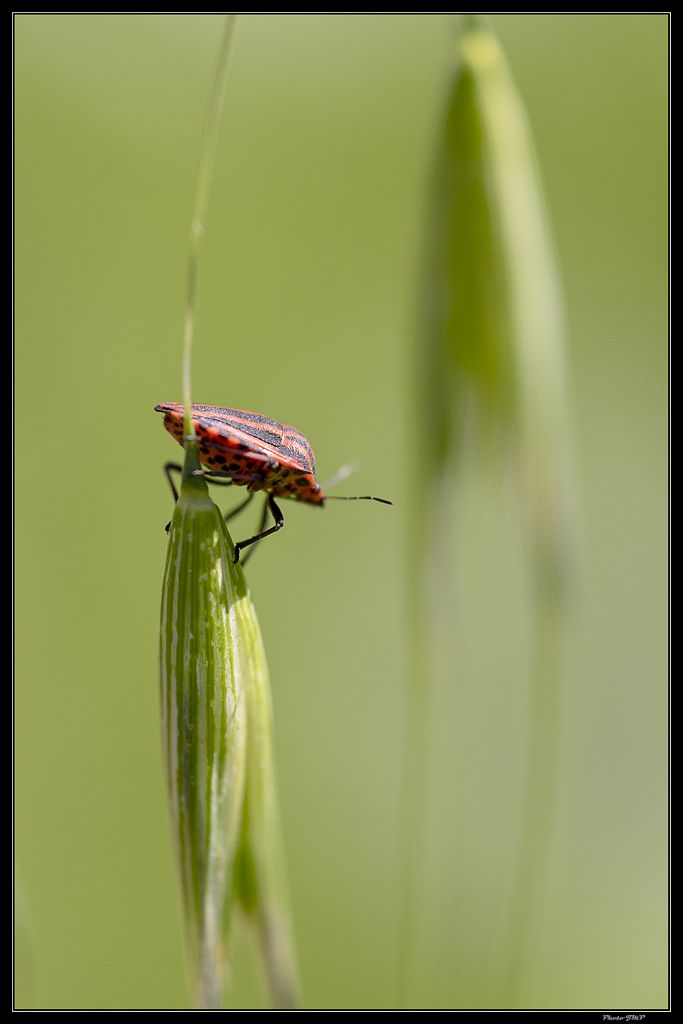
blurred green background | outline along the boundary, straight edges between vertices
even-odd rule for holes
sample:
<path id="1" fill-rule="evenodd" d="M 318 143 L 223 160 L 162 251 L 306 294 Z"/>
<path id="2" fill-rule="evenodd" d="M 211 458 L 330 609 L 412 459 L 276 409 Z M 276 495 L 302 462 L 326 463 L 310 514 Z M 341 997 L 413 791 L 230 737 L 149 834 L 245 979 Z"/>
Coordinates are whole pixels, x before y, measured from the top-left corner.
<path id="1" fill-rule="evenodd" d="M 159 598 L 171 501 L 160 465 L 179 453 L 152 407 L 180 399 L 180 357 L 188 233 L 202 124 L 222 21 L 215 15 L 17 15 L 15 19 L 16 257 L 16 740 L 17 1005 L 51 1008 L 188 1007 L 179 898 L 161 766 L 157 668 Z M 395 1006 L 398 908 L 398 810 L 405 664 L 408 525 L 413 483 L 405 454 L 413 423 L 412 363 L 419 248 L 427 185 L 451 62 L 456 25 L 447 15 L 246 15 L 238 19 L 202 260 L 194 367 L 194 400 L 258 410 L 299 427 L 313 443 L 322 481 L 353 456 L 362 467 L 339 491 L 394 497 L 395 509 L 372 505 L 288 506 L 287 529 L 260 549 L 247 571 L 268 651 L 274 694 L 279 778 L 293 905 L 308 1007 Z M 527 950 L 522 1004 L 531 1007 L 664 1007 L 667 999 L 667 16 L 643 15 L 500 15 L 492 18 L 528 110 L 540 159 L 566 293 L 583 519 L 583 566 L 563 724 L 557 826 L 549 885 Z M 501 1006 L 500 969 L 518 838 L 526 722 L 523 694 L 528 662 L 528 586 L 515 514 L 490 480 L 469 488 L 458 539 L 460 663 L 450 706 L 439 714 L 419 918 L 414 927 L 410 999 L 416 1006 Z M 237 936 L 230 1006 L 266 1006 L 256 947 L 247 933 Z M 249 518 L 232 531 L 238 540 L 252 530 Z"/>

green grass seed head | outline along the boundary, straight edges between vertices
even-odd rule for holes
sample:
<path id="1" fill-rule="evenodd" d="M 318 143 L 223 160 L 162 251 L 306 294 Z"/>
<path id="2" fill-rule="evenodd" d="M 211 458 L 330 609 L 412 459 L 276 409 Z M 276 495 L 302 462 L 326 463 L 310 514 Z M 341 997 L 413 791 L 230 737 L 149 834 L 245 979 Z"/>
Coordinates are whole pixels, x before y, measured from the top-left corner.
<path id="1" fill-rule="evenodd" d="M 500 971 L 507 1005 L 516 1006 L 533 907 L 542 897 L 538 881 L 546 870 L 555 806 L 565 647 L 577 569 L 573 448 L 566 390 L 564 309 L 533 144 L 524 108 L 497 39 L 478 18 L 467 17 L 457 42 L 455 67 L 440 128 L 428 216 L 418 335 L 418 453 L 413 460 L 421 473 L 415 506 L 415 531 L 421 542 L 413 545 L 413 601 L 412 686 L 408 697 L 404 814 L 404 889 L 402 975 L 410 965 L 410 929 L 418 899 L 419 837 L 428 782 L 429 742 L 434 733 L 428 710 L 440 685 L 461 686 L 458 655 L 454 545 L 457 517 L 467 491 L 468 470 L 479 471 L 487 460 L 513 478 L 530 582 L 532 667 L 527 682 L 529 721 L 518 864 L 508 927 L 506 963 Z"/>
<path id="2" fill-rule="evenodd" d="M 457 470 L 472 447 L 483 449 L 515 467 L 535 575 L 545 593 L 564 593 L 573 574 L 573 462 L 566 394 L 564 309 L 533 144 L 524 109 L 496 36 L 476 24 L 463 30 L 458 42 L 457 63 L 446 104 L 430 201 L 420 320 L 420 415 L 431 438 L 424 464 L 426 496 L 449 466 Z"/>
<path id="3" fill-rule="evenodd" d="M 236 605 L 247 597 L 241 568 L 232 565 L 232 546 L 221 513 L 211 500 L 204 479 L 191 473 L 197 454 L 190 445 L 180 495 L 173 514 L 162 593 L 160 647 L 162 739 L 173 826 L 178 854 L 191 965 L 197 1003 L 201 1006 L 220 1006 L 220 980 L 223 974 L 223 918 L 226 895 L 232 885 L 232 867 L 240 829 L 246 769 L 246 731 L 245 676 L 250 672 L 249 655 L 245 652 Z"/>
<path id="4" fill-rule="evenodd" d="M 199 473 L 196 446 L 188 443 L 180 495 L 173 514 L 162 594 L 160 649 L 162 730 L 165 765 L 180 871 L 192 978 L 198 1007 L 220 1009 L 227 962 L 225 946 L 235 905 L 240 904 L 259 932 L 275 1005 L 292 1008 L 300 1003 L 285 887 L 273 759 L 272 718 L 268 672 L 260 630 L 241 566 L 233 564 L 234 547 L 221 512 L 211 500 L 205 479 Z"/>

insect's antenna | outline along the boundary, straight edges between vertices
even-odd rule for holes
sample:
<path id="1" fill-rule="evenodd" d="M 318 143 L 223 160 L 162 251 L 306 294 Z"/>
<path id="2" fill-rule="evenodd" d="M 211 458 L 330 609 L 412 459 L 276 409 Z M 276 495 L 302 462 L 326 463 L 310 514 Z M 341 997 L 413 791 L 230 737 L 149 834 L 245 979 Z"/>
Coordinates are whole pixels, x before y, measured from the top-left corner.
<path id="1" fill-rule="evenodd" d="M 389 505 L 394 505 L 391 500 L 369 495 L 361 496 L 336 496 L 326 495 L 325 500 L 370 500 Z"/>
<path id="2" fill-rule="evenodd" d="M 359 462 L 355 460 L 340 467 L 332 477 L 322 485 L 322 490 L 326 492 L 330 488 L 334 487 L 349 476 L 359 468 Z"/>
<path id="3" fill-rule="evenodd" d="M 357 469 L 359 464 L 356 459 L 352 462 L 348 462 L 338 470 L 332 478 L 323 484 L 321 488 L 325 494 L 325 501 L 342 502 L 380 502 L 384 505 L 394 505 L 388 498 L 376 498 L 372 495 L 351 495 L 348 497 L 345 495 L 328 495 L 328 487 L 334 487 Z"/>

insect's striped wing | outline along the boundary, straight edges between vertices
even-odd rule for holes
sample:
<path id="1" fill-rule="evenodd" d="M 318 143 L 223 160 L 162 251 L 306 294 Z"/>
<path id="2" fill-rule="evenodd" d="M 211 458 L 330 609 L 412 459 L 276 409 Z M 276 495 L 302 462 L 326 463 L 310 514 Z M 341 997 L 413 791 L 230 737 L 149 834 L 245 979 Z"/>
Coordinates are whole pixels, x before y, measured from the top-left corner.
<path id="1" fill-rule="evenodd" d="M 284 425 L 259 413 L 208 405 L 192 405 L 192 417 L 194 430 L 200 439 L 202 448 L 253 456 L 256 462 L 276 463 L 283 468 L 315 476 L 315 460 L 313 450 L 304 436 L 292 425 Z M 180 444 L 184 444 L 184 406 L 179 403 L 161 403 L 155 410 L 165 414 L 165 426 Z"/>
<path id="2" fill-rule="evenodd" d="M 254 454 L 259 453 L 282 466 L 298 471 L 315 475 L 315 460 L 313 450 L 304 436 L 294 426 L 282 424 L 262 414 L 241 410 L 198 405 L 193 407 L 193 420 L 198 435 L 219 445 L 226 442 L 232 446 L 239 447 Z"/>

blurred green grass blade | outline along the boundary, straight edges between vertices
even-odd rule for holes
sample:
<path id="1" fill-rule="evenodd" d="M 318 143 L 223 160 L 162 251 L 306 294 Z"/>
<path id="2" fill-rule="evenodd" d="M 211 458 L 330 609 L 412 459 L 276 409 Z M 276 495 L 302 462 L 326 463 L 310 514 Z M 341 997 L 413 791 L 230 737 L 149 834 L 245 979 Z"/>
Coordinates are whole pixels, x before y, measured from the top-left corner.
<path id="1" fill-rule="evenodd" d="M 474 409 L 476 433 L 501 464 L 509 464 L 515 476 L 532 586 L 533 615 L 532 664 L 528 680 L 529 722 L 523 805 L 520 815 L 519 863 L 512 897 L 505 961 L 497 981 L 514 1006 L 521 995 L 527 946 L 542 897 L 557 810 L 557 764 L 568 609 L 576 571 L 573 449 L 566 396 L 564 311 L 536 159 L 524 109 L 498 43 L 490 32 L 475 30 L 462 34 L 459 51 L 460 64 L 447 120 L 445 162 L 451 173 L 450 227 L 442 271 L 447 294 L 443 357 L 449 359 L 456 420 L 450 421 L 456 470 L 468 442 L 466 415 Z"/>
<path id="2" fill-rule="evenodd" d="M 572 593 L 576 559 L 573 450 L 566 395 L 564 310 L 537 166 L 525 112 L 498 42 L 481 22 L 468 18 L 458 39 L 456 65 L 441 130 L 428 211 L 424 273 L 420 298 L 417 355 L 417 443 L 412 462 L 419 476 L 413 530 L 413 588 L 412 686 L 408 696 L 404 812 L 404 888 L 402 984 L 410 961 L 410 931 L 414 926 L 418 904 L 417 879 L 429 781 L 432 703 L 438 686 L 455 685 L 455 581 L 449 578 L 458 494 L 468 470 L 488 460 L 514 476 L 532 585 L 534 667 L 529 680 L 530 733 L 525 803 L 521 817 L 522 851 L 511 918 L 509 949 L 526 941 L 531 903 L 547 850 L 555 797 L 555 757 L 565 610 Z M 522 958 L 517 947 L 496 982 L 511 992 L 517 984 Z"/>
<path id="3" fill-rule="evenodd" d="M 166 771 L 180 869 L 189 949 L 197 1004 L 205 1008 L 220 1008 L 224 963 L 223 938 L 225 895 L 232 887 L 232 866 L 240 829 L 246 769 L 246 705 L 244 691 L 254 670 L 251 648 L 245 640 L 243 615 L 236 611 L 247 597 L 241 567 L 232 565 L 232 546 L 221 513 L 211 500 L 203 477 L 191 474 L 198 465 L 195 445 L 188 443 L 181 491 L 173 515 L 162 595 L 160 647 L 162 729 Z"/>
<path id="4" fill-rule="evenodd" d="M 420 412 L 431 437 L 424 469 L 428 493 L 450 458 L 456 468 L 471 450 L 511 461 L 516 471 L 535 573 L 543 587 L 563 594 L 571 584 L 574 558 L 573 461 L 566 395 L 564 310 L 534 151 L 524 110 L 495 36 L 476 27 L 460 36 L 457 68 L 449 99 L 432 195 L 421 311 L 420 371 Z"/>

